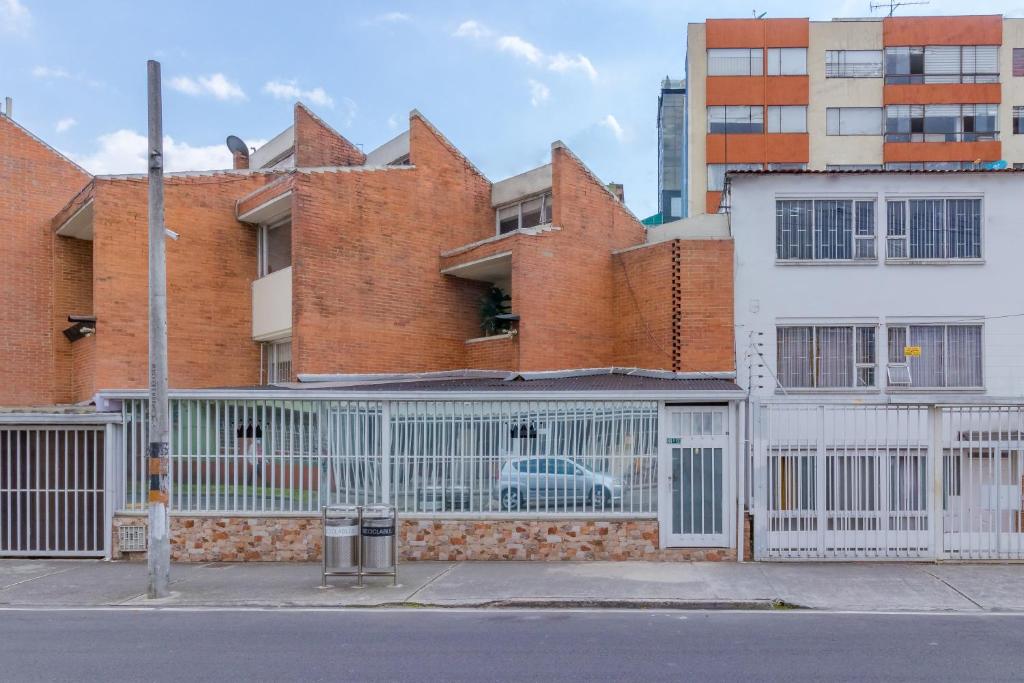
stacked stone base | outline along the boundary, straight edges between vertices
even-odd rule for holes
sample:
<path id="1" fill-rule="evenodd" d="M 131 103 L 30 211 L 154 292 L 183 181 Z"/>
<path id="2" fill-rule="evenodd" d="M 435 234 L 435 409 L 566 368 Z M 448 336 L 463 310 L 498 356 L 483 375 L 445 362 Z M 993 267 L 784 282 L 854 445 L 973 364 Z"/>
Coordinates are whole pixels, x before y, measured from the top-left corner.
<path id="1" fill-rule="evenodd" d="M 660 548 L 657 520 L 484 520 L 400 519 L 399 552 L 401 561 L 523 560 L 532 561 L 589 560 L 706 561 L 736 560 L 735 550 L 726 548 Z M 256 561 L 320 561 L 322 532 L 320 517 L 247 517 L 171 516 L 171 553 L 173 562 Z M 118 527 L 124 524 L 147 524 L 144 517 L 119 516 L 114 518 L 112 557 L 116 559 L 143 559 L 145 553 L 122 553 L 118 545 Z"/>

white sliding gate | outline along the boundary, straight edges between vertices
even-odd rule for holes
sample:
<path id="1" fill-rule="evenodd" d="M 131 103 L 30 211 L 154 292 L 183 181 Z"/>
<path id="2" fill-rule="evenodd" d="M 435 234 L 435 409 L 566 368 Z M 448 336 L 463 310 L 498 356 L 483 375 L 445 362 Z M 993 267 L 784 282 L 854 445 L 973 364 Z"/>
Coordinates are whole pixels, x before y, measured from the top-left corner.
<path id="1" fill-rule="evenodd" d="M 52 422 L 0 423 L 0 556 L 45 557 L 102 557 L 106 555 L 110 533 L 109 499 L 106 490 L 108 460 L 105 455 L 109 427 L 101 424 L 62 423 L 61 416 L 55 416 Z"/>
<path id="2" fill-rule="evenodd" d="M 764 403 L 754 407 L 754 459 L 755 559 L 1024 559 L 1024 521 L 1021 510 L 1024 497 L 1024 458 L 1021 447 L 1024 418 L 1020 407 L 859 404 Z"/>

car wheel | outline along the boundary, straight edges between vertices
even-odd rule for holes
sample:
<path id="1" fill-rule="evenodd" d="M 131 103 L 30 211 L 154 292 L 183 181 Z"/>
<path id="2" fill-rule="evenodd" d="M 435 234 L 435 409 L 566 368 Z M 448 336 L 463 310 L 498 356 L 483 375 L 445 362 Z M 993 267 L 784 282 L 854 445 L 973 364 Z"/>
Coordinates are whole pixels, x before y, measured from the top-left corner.
<path id="1" fill-rule="evenodd" d="M 510 488 L 502 490 L 500 498 L 501 506 L 504 510 L 512 511 L 520 509 L 521 505 L 520 495 L 518 490 Z"/>
<path id="2" fill-rule="evenodd" d="M 595 509 L 605 509 L 610 506 L 611 494 L 607 488 L 599 486 L 592 491 L 590 499 L 591 506 Z"/>

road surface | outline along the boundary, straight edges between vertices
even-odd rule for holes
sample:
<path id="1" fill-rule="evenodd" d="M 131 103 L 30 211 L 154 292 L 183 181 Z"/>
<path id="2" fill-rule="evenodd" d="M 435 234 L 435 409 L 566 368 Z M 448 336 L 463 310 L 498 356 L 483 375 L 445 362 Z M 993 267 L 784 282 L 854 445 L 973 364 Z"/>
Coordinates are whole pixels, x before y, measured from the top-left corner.
<path id="1" fill-rule="evenodd" d="M 105 610 L 0 611 L 0 680 L 76 680 L 132 681 L 327 680 L 445 681 L 518 680 L 570 681 L 745 680 L 810 681 L 833 680 L 1020 680 L 1024 675 L 1024 615 L 902 614 L 860 614 L 793 612 L 733 612 L 498 610 L 377 610 L 346 611 L 234 610 L 227 611 Z"/>

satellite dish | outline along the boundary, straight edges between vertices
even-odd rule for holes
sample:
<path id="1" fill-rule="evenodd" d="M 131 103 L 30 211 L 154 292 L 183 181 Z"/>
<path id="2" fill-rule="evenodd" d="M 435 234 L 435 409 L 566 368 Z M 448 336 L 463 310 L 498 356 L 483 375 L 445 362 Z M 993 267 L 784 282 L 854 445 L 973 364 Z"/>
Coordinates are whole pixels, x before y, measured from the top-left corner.
<path id="1" fill-rule="evenodd" d="M 247 158 L 249 154 L 249 149 L 245 142 L 240 138 L 234 135 L 229 135 L 226 140 L 226 145 L 233 154 L 237 154 L 245 156 Z"/>

